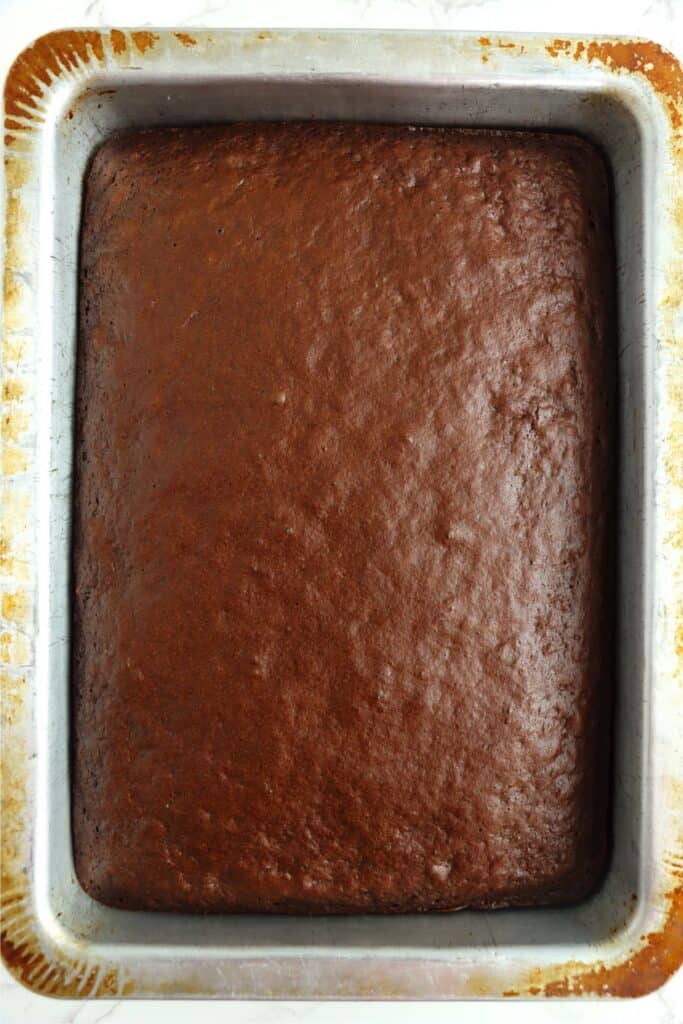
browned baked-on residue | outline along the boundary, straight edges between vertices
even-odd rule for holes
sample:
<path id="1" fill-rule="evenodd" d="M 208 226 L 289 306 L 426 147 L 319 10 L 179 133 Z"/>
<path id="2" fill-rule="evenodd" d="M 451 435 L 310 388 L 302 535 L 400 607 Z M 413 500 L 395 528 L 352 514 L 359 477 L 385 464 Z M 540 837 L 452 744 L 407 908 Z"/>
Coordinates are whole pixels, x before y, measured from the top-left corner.
<path id="1" fill-rule="evenodd" d="M 674 380 L 669 387 L 669 398 L 672 408 L 678 412 L 673 428 L 665 462 L 669 478 L 676 487 L 683 487 L 683 377 Z M 678 527 L 668 539 L 670 544 L 680 553 L 683 549 L 683 523 Z M 676 655 L 683 660 L 683 620 L 678 622 L 676 633 Z M 683 270 L 677 291 L 679 295 L 678 308 L 683 304 L 683 298 L 680 294 L 683 290 Z M 679 239 L 679 244 L 683 244 L 683 231 Z M 674 313 L 672 308 L 672 319 Z"/>
<path id="2" fill-rule="evenodd" d="M 598 965 L 543 985 L 543 995 L 550 996 L 586 995 L 593 996 L 608 995 L 629 998 L 641 996 L 657 989 L 683 965 L 683 886 L 678 886 L 670 896 L 670 906 L 665 925 L 661 930 L 647 935 L 643 947 L 625 962 L 614 966 Z"/>
<path id="3" fill-rule="evenodd" d="M 14 378 L 6 378 L 3 383 L 1 393 L 3 402 L 8 402 L 19 401 L 24 397 L 25 389 L 25 385 L 21 380 Z"/>
<path id="4" fill-rule="evenodd" d="M 674 130 L 678 133 L 683 126 L 683 70 L 680 63 L 672 54 L 656 43 L 642 40 L 612 40 L 574 41 L 566 39 L 556 39 L 544 47 L 551 57 L 570 56 L 576 61 L 584 59 L 590 63 L 599 62 L 609 69 L 617 72 L 623 71 L 644 76 L 654 90 L 665 102 Z"/>
<path id="5" fill-rule="evenodd" d="M 155 33 L 148 31 L 132 31 L 130 34 L 134 44 L 140 53 L 143 54 L 148 50 L 154 47 L 159 37 Z"/>
<path id="6" fill-rule="evenodd" d="M 666 897 L 667 910 L 663 925 L 657 930 L 640 936 L 641 946 L 625 961 L 614 963 L 597 962 L 592 964 L 574 961 L 548 969 L 538 969 L 527 975 L 527 983 L 503 992 L 504 997 L 539 995 L 554 997 L 580 996 L 599 997 L 636 998 L 655 991 L 678 971 L 683 964 L 683 855 L 674 852 L 663 859 L 668 875 L 676 881 Z M 637 898 L 634 892 L 631 897 L 632 904 Z"/>
<path id="7" fill-rule="evenodd" d="M 128 993 L 130 987 L 115 970 L 106 967 L 97 961 L 68 959 L 57 962 L 50 960 L 41 949 L 36 940 L 34 930 L 34 919 L 29 909 L 27 897 L 22 891 L 8 892 L 3 878 L 3 897 L 2 901 L 3 925 L 0 931 L 0 951 L 3 961 L 14 977 L 32 991 L 43 994 L 69 998 L 119 997 Z"/>
<path id="8" fill-rule="evenodd" d="M 568 53 L 571 47 L 571 40 L 556 39 L 551 43 L 547 44 L 545 48 L 548 53 L 553 57 L 558 57 L 562 53 Z"/>
<path id="9" fill-rule="evenodd" d="M 524 46 L 510 40 L 506 40 L 498 38 L 494 43 L 489 37 L 481 36 L 478 40 L 479 45 L 484 51 L 481 56 L 482 63 L 488 62 L 490 55 L 487 50 L 494 47 L 501 50 L 518 50 L 521 55 L 524 51 Z"/>
<path id="10" fill-rule="evenodd" d="M 25 872 L 26 857 L 25 850 L 26 809 L 28 805 L 27 750 L 22 739 L 22 720 L 26 713 L 25 688 L 28 684 L 26 677 L 2 670 L 0 680 L 3 744 L 0 750 L 0 792 L 3 810 L 2 851 L 2 874 L 0 878 L 0 955 L 5 965 L 17 980 L 33 991 L 63 997 L 102 997 L 127 995 L 131 987 L 124 975 L 107 964 L 61 954 L 59 961 L 50 959 L 41 948 L 37 935 L 37 922 L 30 902 Z M 8 641 L 4 634 L 0 638 L 0 651 Z"/>
<path id="11" fill-rule="evenodd" d="M 17 57 L 9 72 L 4 91 L 6 126 L 7 131 L 14 131 L 27 119 L 31 120 L 36 118 L 39 99 L 52 82 L 66 71 L 72 71 L 81 65 L 86 64 L 94 58 L 100 62 L 104 59 L 102 38 L 99 32 L 92 30 L 65 30 L 52 32 L 40 38 Z"/>
<path id="12" fill-rule="evenodd" d="M 7 443 L 3 445 L 0 460 L 0 472 L 5 476 L 11 476 L 26 472 L 29 465 L 29 459 L 28 455 L 24 449 L 17 445 Z"/>
<path id="13" fill-rule="evenodd" d="M 5 364 L 17 361 L 15 357 L 17 347 L 21 352 L 25 340 L 11 333 L 22 323 L 22 304 L 24 284 L 10 266 L 6 266 L 3 277 L 4 318 L 6 334 L 2 344 L 2 358 Z"/>
<path id="14" fill-rule="evenodd" d="M 5 185 L 8 192 L 20 189 L 28 183 L 30 176 L 30 167 L 24 159 L 9 154 L 4 157 L 5 179 Z"/>
<path id="15" fill-rule="evenodd" d="M 674 129 L 680 130 L 683 124 L 683 71 L 679 62 L 673 55 L 656 43 L 644 41 L 625 42 L 621 41 L 612 41 L 602 42 L 594 41 L 585 45 L 586 58 L 590 62 L 599 61 L 612 70 L 622 70 L 643 75 L 654 89 L 666 102 Z M 576 48 L 583 47 L 584 43 L 578 43 Z"/>
<path id="16" fill-rule="evenodd" d="M 16 442 L 20 440 L 23 434 L 25 434 L 29 426 L 29 420 L 28 413 L 23 409 L 16 407 L 11 407 L 3 414 L 0 426 L 0 436 L 3 442 L 11 441 Z"/>
<path id="17" fill-rule="evenodd" d="M 124 32 L 118 29 L 112 29 L 110 33 L 110 40 L 112 49 L 115 54 L 120 54 L 125 52 L 127 48 L 126 38 Z"/>
<path id="18" fill-rule="evenodd" d="M 676 657 L 679 663 L 683 660 L 683 601 L 680 600 L 675 610 L 677 624 L 675 638 L 675 649 Z M 683 527 L 679 527 L 677 533 L 677 541 L 683 536 Z M 679 791 L 678 800 L 679 807 L 683 807 L 683 796 Z M 679 444 L 678 449 L 680 458 L 681 455 L 681 445 Z"/>
<path id="19" fill-rule="evenodd" d="M 193 47 L 197 45 L 197 40 L 192 36 L 186 33 L 182 32 L 175 32 L 174 34 L 177 39 L 186 47 Z"/>
<path id="20" fill-rule="evenodd" d="M 534 983 L 502 991 L 503 998 L 536 996 L 561 997 L 573 996 L 635 998 L 656 990 L 670 978 L 683 964 L 683 885 L 676 888 L 669 896 L 670 904 L 666 921 L 662 929 L 641 937 L 644 945 L 625 962 L 611 965 L 600 963 L 589 965 L 571 961 L 551 971 L 561 976 L 544 981 L 548 973 L 541 970 L 533 972 Z"/>
<path id="21" fill-rule="evenodd" d="M 0 493 L 0 573 L 11 580 L 16 587 L 24 587 L 31 583 L 31 565 L 28 547 L 21 540 L 27 533 L 31 520 L 30 484 L 24 482 L 22 486 L 4 487 Z M 25 471 L 28 454 L 25 447 L 4 444 L 3 445 L 3 464 L 9 456 L 10 462 L 23 460 Z M 20 633 L 27 638 L 30 622 L 19 623 L 21 628 L 12 627 L 10 631 L 17 637 Z M 28 664 L 26 659 L 11 663 L 18 667 Z M 12 680 L 4 680 L 0 675 L 0 684 L 10 685 Z M 27 613 L 31 610 L 27 605 Z"/>
<path id="22" fill-rule="evenodd" d="M 2 598 L 1 607 L 2 617 L 10 622 L 21 623 L 27 619 L 30 606 L 30 598 L 28 592 L 24 590 L 3 593 Z"/>

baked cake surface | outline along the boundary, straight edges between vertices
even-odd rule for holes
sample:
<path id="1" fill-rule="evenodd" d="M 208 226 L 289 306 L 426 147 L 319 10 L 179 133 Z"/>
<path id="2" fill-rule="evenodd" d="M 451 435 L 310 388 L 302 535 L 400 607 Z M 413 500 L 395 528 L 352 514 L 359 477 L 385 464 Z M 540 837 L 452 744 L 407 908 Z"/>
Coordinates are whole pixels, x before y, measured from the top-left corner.
<path id="1" fill-rule="evenodd" d="M 565 902 L 579 898 L 594 885 L 605 859 L 612 597 L 614 370 L 611 246 L 606 172 L 597 151 L 576 137 L 376 126 L 256 124 L 132 133 L 102 146 L 87 177 L 82 231 L 74 541 L 73 836 L 77 874 L 87 893 L 112 906 L 188 910 L 397 911 Z"/>

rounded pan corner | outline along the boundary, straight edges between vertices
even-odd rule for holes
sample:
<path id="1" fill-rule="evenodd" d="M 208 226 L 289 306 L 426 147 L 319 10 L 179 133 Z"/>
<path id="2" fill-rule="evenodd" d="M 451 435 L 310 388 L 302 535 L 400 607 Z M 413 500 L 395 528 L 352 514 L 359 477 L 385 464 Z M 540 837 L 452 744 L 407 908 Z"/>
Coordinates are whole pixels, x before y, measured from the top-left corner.
<path id="1" fill-rule="evenodd" d="M 48 944 L 41 940 L 40 923 L 27 907 L 27 898 L 4 898 L 2 908 L 3 924 L 0 936 L 0 960 L 13 979 L 33 994 L 54 999 L 118 998 L 124 989 L 120 967 L 94 959 L 84 948 L 82 955 L 70 954 L 59 948 L 52 954 L 45 951 Z"/>
<path id="2" fill-rule="evenodd" d="M 577 43 L 573 55 L 576 60 L 583 58 L 590 64 L 602 64 L 608 71 L 637 76 L 646 88 L 663 104 L 672 129 L 679 130 L 683 124 L 683 66 L 676 56 L 658 43 L 649 39 L 636 37 L 632 39 L 624 38 L 601 38 Z"/>
<path id="3" fill-rule="evenodd" d="M 105 38 L 108 34 L 96 29 L 57 29 L 40 36 L 26 46 L 13 60 L 4 83 L 4 106 L 7 131 L 16 126 L 7 123 L 18 119 L 22 126 L 33 120 L 39 120 L 43 99 L 47 90 L 63 75 L 88 66 L 94 61 L 100 67 L 105 61 Z"/>
<path id="4" fill-rule="evenodd" d="M 59 908 L 37 898 L 33 875 L 22 866 L 26 861 L 24 855 L 18 860 L 12 859 L 6 846 L 1 850 L 5 857 L 5 868 L 0 886 L 0 961 L 12 978 L 32 993 L 56 999 L 117 998 L 129 990 L 128 977 L 124 966 L 95 950 L 72 924 L 73 915 L 69 911 L 69 902 L 62 900 Z M 74 887 L 83 892 L 74 877 Z"/>
<path id="5" fill-rule="evenodd" d="M 30 137 L 48 118 L 49 103 L 56 89 L 66 82 L 83 86 L 99 74 L 122 66 L 129 67 L 153 51 L 163 34 L 146 29 L 94 28 L 54 29 L 30 42 L 13 60 L 3 85 L 5 140 L 6 150 L 30 151 Z M 182 33 L 175 33 L 180 49 L 196 45 L 195 39 Z M 164 39 L 168 39 L 169 33 L 163 30 Z"/>
<path id="6" fill-rule="evenodd" d="M 37 965 L 35 975 L 29 978 L 21 966 L 6 955 L 3 942 L 0 958 L 3 965 L 14 981 L 35 996 L 47 999 L 59 1000 L 73 998 L 73 994 L 59 988 L 54 989 L 45 987 L 43 973 L 45 969 L 45 964 L 42 971 Z M 51 973 L 47 971 L 47 978 L 48 984 L 52 980 Z"/>
<path id="7" fill-rule="evenodd" d="M 683 885 L 678 885 L 670 894 L 669 910 L 662 928 L 645 936 L 645 944 L 623 967 L 628 968 L 633 982 L 633 991 L 615 991 L 614 995 L 621 995 L 639 998 L 655 992 L 665 985 L 683 966 Z M 625 976 L 623 980 L 625 984 L 629 979 Z"/>
<path id="8" fill-rule="evenodd" d="M 670 894 L 669 910 L 660 929 L 641 936 L 639 942 L 627 944 L 618 960 L 614 962 L 598 961 L 594 964 L 574 963 L 553 969 L 553 976 L 530 992 L 548 997 L 609 997 L 617 999 L 638 999 L 654 993 L 669 981 L 683 965 L 683 885 Z"/>
<path id="9" fill-rule="evenodd" d="M 2 913 L 2 929 L 0 933 L 0 959 L 5 968 L 15 981 L 34 994 L 44 996 L 60 997 L 69 995 L 68 991 L 63 991 L 58 983 L 60 973 L 58 965 L 45 955 L 36 927 L 37 922 L 29 908 L 29 901 L 27 895 L 4 886 L 0 906 Z"/>
<path id="10" fill-rule="evenodd" d="M 625 993 L 619 992 L 612 993 L 617 998 L 625 998 L 633 1000 L 642 999 L 655 993 L 662 989 L 669 982 L 670 982 L 681 967 L 681 962 L 677 967 L 672 970 L 670 974 L 663 975 L 658 977 L 653 975 L 645 976 L 640 984 L 634 985 L 634 991 Z"/>

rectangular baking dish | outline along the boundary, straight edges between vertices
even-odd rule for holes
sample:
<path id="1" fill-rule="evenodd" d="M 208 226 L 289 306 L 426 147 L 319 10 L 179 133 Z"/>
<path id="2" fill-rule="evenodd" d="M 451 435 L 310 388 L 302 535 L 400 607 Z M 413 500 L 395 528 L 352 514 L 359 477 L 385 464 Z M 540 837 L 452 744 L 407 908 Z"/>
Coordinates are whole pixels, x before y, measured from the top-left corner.
<path id="1" fill-rule="evenodd" d="M 484 38 L 452 33 L 98 31 L 52 32 L 18 56 L 5 86 L 5 234 L 1 560 L 3 957 L 18 979 L 38 992 L 60 996 L 295 997 L 455 998 L 543 995 L 639 995 L 658 987 L 682 959 L 683 627 L 683 304 L 683 73 L 674 59 L 653 43 L 607 39 Z M 212 916 L 132 913 L 105 908 L 84 895 L 74 876 L 70 841 L 68 723 L 69 609 L 68 587 L 78 236 L 83 171 L 96 148 L 110 133 L 131 127 L 215 121 L 307 118 L 546 129 L 579 132 L 600 144 L 612 168 L 618 256 L 620 439 L 618 684 L 614 765 L 613 856 L 603 885 L 587 903 L 560 909 L 356 917 Z"/>

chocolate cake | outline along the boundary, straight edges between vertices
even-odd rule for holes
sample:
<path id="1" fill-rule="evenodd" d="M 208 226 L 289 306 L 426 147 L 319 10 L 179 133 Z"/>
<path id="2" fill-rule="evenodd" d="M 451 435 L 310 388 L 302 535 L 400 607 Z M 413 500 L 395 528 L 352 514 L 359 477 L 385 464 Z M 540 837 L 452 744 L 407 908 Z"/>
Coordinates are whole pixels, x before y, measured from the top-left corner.
<path id="1" fill-rule="evenodd" d="M 613 599 L 615 364 L 612 246 L 607 173 L 596 149 L 576 136 L 314 123 L 254 124 L 142 131 L 112 138 L 98 151 L 87 176 L 81 242 L 73 574 L 73 840 L 77 875 L 88 894 L 117 907 L 194 911 L 380 912 L 564 903 L 582 898 L 597 883 L 606 855 Z"/>

